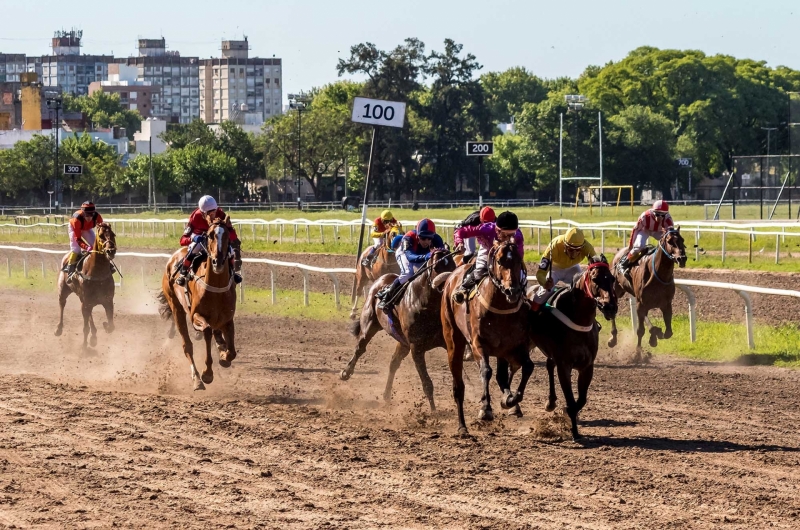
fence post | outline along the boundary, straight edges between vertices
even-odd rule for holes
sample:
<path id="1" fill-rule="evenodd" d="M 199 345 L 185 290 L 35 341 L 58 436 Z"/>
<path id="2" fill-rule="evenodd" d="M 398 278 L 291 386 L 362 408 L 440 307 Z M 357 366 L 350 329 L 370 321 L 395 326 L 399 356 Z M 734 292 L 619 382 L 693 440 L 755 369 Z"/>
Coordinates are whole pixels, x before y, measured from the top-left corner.
<path id="1" fill-rule="evenodd" d="M 244 304 L 245 300 L 245 292 L 244 283 L 243 281 L 239 284 L 240 294 L 240 304 Z"/>
<path id="2" fill-rule="evenodd" d="M 696 342 L 696 299 L 690 287 L 688 286 L 678 284 L 677 287 L 682 290 L 688 299 L 689 307 L 690 340 L 692 343 Z"/>
<path id="3" fill-rule="evenodd" d="M 303 286 L 304 302 L 304 306 L 309 307 L 309 298 L 308 271 L 304 269 L 301 269 L 303 274 Z"/>
<path id="4" fill-rule="evenodd" d="M 334 290 L 335 306 L 337 310 L 340 310 L 339 283 L 338 278 L 335 273 L 327 273 L 333 282 Z"/>
<path id="5" fill-rule="evenodd" d="M 751 228 L 751 233 L 749 234 L 748 241 L 748 263 L 752 265 L 753 251 L 753 241 L 754 239 L 753 228 Z"/>
<path id="6" fill-rule="evenodd" d="M 776 234 L 775 255 L 775 264 L 779 264 L 779 253 L 780 239 L 780 235 Z"/>
<path id="7" fill-rule="evenodd" d="M 321 243 L 324 244 L 324 227 L 321 223 L 319 226 L 320 230 L 320 233 Z"/>
<path id="8" fill-rule="evenodd" d="M 537 253 L 541 255 L 541 227 L 537 227 Z"/>
<path id="9" fill-rule="evenodd" d="M 604 254 L 605 252 L 605 230 L 601 230 L 601 253 Z"/>
<path id="10" fill-rule="evenodd" d="M 267 225 L 267 240 L 269 241 L 271 238 L 271 225 L 269 222 Z"/>
<path id="11" fill-rule="evenodd" d="M 306 225 L 306 229 L 307 243 L 310 243 L 310 227 L 307 223 Z"/>
<path id="12" fill-rule="evenodd" d="M 334 230 L 333 228 L 334 236 L 334 243 L 337 243 L 339 238 L 338 231 L 339 233 L 339 227 L 338 225 L 334 225 Z"/>
<path id="13" fill-rule="evenodd" d="M 41 266 L 42 279 L 45 279 L 45 266 L 44 259 L 42 259 Z"/>
<path id="14" fill-rule="evenodd" d="M 282 222 L 279 226 L 279 241 L 282 245 L 283 241 L 283 236 L 284 226 Z"/>
<path id="15" fill-rule="evenodd" d="M 726 232 L 724 228 L 723 227 L 722 234 L 722 244 L 721 261 L 724 265 L 726 250 Z"/>
<path id="16" fill-rule="evenodd" d="M 23 272 L 24 278 L 28 279 L 27 262 L 27 257 L 25 254 L 23 257 Z"/>
<path id="17" fill-rule="evenodd" d="M 695 233 L 695 246 L 694 244 L 695 250 L 695 261 L 699 261 L 699 239 L 700 235 L 699 234 L 699 230 L 696 230 Z"/>
<path id="18" fill-rule="evenodd" d="M 276 304 L 275 280 L 275 270 L 273 265 L 269 265 L 270 269 L 270 280 L 271 300 L 271 304 L 274 305 Z"/>
<path id="19" fill-rule="evenodd" d="M 740 291 L 736 291 L 745 302 L 745 317 L 747 329 L 748 345 L 751 350 L 755 348 L 753 328 L 752 307 L 751 299 L 748 293 L 744 291 Z"/>
<path id="20" fill-rule="evenodd" d="M 256 235 L 255 228 L 255 224 L 251 224 L 251 229 L 253 240 L 253 242 L 256 242 Z"/>
<path id="21" fill-rule="evenodd" d="M 294 242 L 296 245 L 297 241 L 297 224 L 295 223 L 293 223 L 293 228 Z"/>

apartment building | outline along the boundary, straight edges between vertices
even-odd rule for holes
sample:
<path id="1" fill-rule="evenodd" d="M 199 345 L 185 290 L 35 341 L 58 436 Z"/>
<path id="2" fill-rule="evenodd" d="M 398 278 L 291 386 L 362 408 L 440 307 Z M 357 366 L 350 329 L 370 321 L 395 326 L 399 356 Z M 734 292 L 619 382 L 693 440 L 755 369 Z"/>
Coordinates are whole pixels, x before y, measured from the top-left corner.
<path id="1" fill-rule="evenodd" d="M 27 56 L 24 54 L 10 54 L 0 53 L 0 83 L 12 83 L 21 81 L 20 76 L 22 73 L 27 72 Z"/>
<path id="2" fill-rule="evenodd" d="M 161 87 L 160 93 L 153 94 L 151 115 L 173 123 L 189 123 L 200 116 L 199 71 L 199 57 L 181 57 L 178 51 L 168 50 L 165 39 L 138 39 L 138 56 L 115 60 L 116 63 L 137 67 L 137 81 Z"/>
<path id="3" fill-rule="evenodd" d="M 27 64 L 27 70 L 37 72 L 44 87 L 60 87 L 63 91 L 78 95 L 88 94 L 89 85 L 93 82 L 107 79 L 108 73 L 108 65 L 114 61 L 113 55 L 82 55 L 80 51 L 81 47 L 82 31 L 76 30 L 57 31 L 51 41 L 52 54 L 28 59 Z"/>
<path id="4" fill-rule="evenodd" d="M 200 117 L 207 123 L 217 123 L 227 120 L 232 120 L 242 124 L 258 125 L 275 115 L 281 114 L 282 90 L 282 60 L 277 58 L 249 58 L 249 42 L 245 36 L 244 40 L 222 40 L 222 57 L 201 60 L 199 73 Z"/>
<path id="5" fill-rule="evenodd" d="M 121 64 L 109 64 L 108 81 L 95 81 L 89 85 L 89 94 L 99 91 L 111 94 L 119 94 L 121 105 L 130 110 L 137 110 L 145 119 L 154 115 L 154 100 L 161 103 L 162 86 L 154 85 L 147 81 L 141 81 L 137 80 L 138 71 L 137 67 Z"/>

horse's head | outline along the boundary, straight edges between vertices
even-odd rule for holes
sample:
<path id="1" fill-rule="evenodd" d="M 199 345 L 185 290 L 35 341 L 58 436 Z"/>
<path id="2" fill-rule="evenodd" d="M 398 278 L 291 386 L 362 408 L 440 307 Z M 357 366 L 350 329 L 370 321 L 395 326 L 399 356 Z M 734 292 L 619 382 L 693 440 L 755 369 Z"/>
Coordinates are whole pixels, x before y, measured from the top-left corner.
<path id="1" fill-rule="evenodd" d="M 225 271 L 228 264 L 228 257 L 230 240 L 228 226 L 230 217 L 226 215 L 224 219 L 216 218 L 209 223 L 209 229 L 207 233 L 208 241 L 208 251 L 214 273 L 221 274 Z"/>
<path id="2" fill-rule="evenodd" d="M 587 295 L 594 299 L 597 306 L 603 315 L 607 320 L 611 320 L 616 316 L 618 309 L 617 297 L 615 287 L 615 276 L 611 271 L 604 255 L 601 255 L 601 260 L 590 263 L 584 274 L 584 290 Z"/>
<path id="3" fill-rule="evenodd" d="M 523 261 L 515 241 L 512 237 L 504 241 L 496 243 L 490 252 L 489 269 L 489 274 L 495 287 L 503 293 L 509 303 L 516 303 L 523 294 L 521 283 L 521 273 Z"/>
<path id="4" fill-rule="evenodd" d="M 108 259 L 114 259 L 117 250 L 115 238 L 115 234 L 109 224 L 104 222 L 96 226 L 95 231 L 95 250 L 104 253 Z"/>
<path id="5" fill-rule="evenodd" d="M 432 251 L 430 261 L 432 273 L 433 276 L 446 272 L 451 272 L 455 270 L 456 264 L 452 255 L 449 255 L 448 249 L 444 248 L 442 249 L 436 249 Z"/>
<path id="6" fill-rule="evenodd" d="M 680 233 L 680 226 L 678 225 L 673 228 L 667 229 L 663 235 L 660 242 L 661 246 L 672 261 L 678 264 L 680 268 L 685 267 L 687 259 L 685 245 L 683 236 Z"/>

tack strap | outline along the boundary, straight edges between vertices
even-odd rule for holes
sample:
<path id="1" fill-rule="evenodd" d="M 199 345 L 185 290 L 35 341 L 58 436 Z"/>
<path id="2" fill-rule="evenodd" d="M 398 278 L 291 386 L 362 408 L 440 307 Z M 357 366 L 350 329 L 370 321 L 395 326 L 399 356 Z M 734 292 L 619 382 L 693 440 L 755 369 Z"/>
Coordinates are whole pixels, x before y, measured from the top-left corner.
<path id="1" fill-rule="evenodd" d="M 518 312 L 524 302 L 525 299 L 522 295 L 516 307 L 511 308 L 507 309 L 500 309 L 496 308 L 491 305 L 490 301 L 486 301 L 479 289 L 477 294 L 477 298 L 480 303 L 484 308 L 490 312 L 497 314 L 503 315 L 512 314 Z"/>
<path id="2" fill-rule="evenodd" d="M 550 310 L 551 314 L 556 317 L 559 321 L 571 329 L 575 331 L 582 332 L 590 332 L 594 329 L 594 324 L 586 326 L 582 326 L 575 323 L 566 316 L 566 315 L 556 308 L 548 305 L 546 307 Z"/>
<path id="3" fill-rule="evenodd" d="M 214 293 L 223 293 L 228 292 L 231 288 L 233 284 L 234 279 L 232 274 L 229 283 L 226 287 L 215 287 L 208 284 L 199 276 L 194 277 L 195 282 L 206 291 Z"/>

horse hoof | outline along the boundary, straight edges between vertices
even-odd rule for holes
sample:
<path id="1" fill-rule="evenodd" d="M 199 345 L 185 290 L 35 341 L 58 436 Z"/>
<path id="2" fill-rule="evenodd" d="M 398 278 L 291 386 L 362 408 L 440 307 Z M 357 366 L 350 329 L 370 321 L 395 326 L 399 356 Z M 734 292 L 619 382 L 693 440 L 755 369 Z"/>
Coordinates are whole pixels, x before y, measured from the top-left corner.
<path id="1" fill-rule="evenodd" d="M 519 405 L 518 404 L 515 406 L 507 412 L 507 415 L 510 416 L 519 418 L 523 417 L 523 414 Z"/>
<path id="2" fill-rule="evenodd" d="M 607 343 L 608 347 L 612 348 L 616 346 L 617 342 L 616 336 L 611 338 L 610 337 Z"/>
<path id="3" fill-rule="evenodd" d="M 194 331 L 193 336 L 193 340 L 196 341 L 200 341 L 202 338 L 203 340 L 203 333 L 199 331 L 195 330 Z"/>
<path id="4" fill-rule="evenodd" d="M 349 380 L 352 374 L 353 373 L 346 371 L 348 370 L 342 370 L 340 374 L 340 378 L 342 381 L 346 381 Z"/>
<path id="5" fill-rule="evenodd" d="M 664 334 L 662 329 L 659 327 L 654 327 L 654 333 L 658 339 L 662 339 L 664 338 Z"/>
<path id="6" fill-rule="evenodd" d="M 219 365 L 224 368 L 228 368 L 232 365 L 231 364 L 230 360 L 220 357 L 219 361 Z"/>
<path id="7" fill-rule="evenodd" d="M 113 332 L 115 328 L 113 324 L 107 323 L 103 323 L 104 330 L 109 334 Z"/>
<path id="8" fill-rule="evenodd" d="M 192 388 L 196 391 L 201 390 L 205 390 L 205 386 L 201 380 L 200 379 L 196 379 L 194 383 L 194 388 Z"/>
<path id="9" fill-rule="evenodd" d="M 555 410 L 556 406 L 556 405 L 555 401 L 551 402 L 547 402 L 545 407 L 545 411 L 547 412 L 551 412 Z"/>
<path id="10" fill-rule="evenodd" d="M 669 339 L 673 336 L 673 332 L 671 330 L 666 332 L 665 332 L 661 338 L 665 339 Z"/>
<path id="11" fill-rule="evenodd" d="M 204 372 L 201 376 L 202 382 L 207 384 L 211 384 L 213 382 L 214 376 L 212 371 L 207 371 L 209 372 Z"/>
<path id="12" fill-rule="evenodd" d="M 651 334 L 648 342 L 650 346 L 654 348 L 657 347 L 658 343 L 658 339 L 656 335 L 655 334 Z"/>
<path id="13" fill-rule="evenodd" d="M 493 413 L 491 409 L 482 409 L 479 413 L 478 418 L 479 420 L 484 421 L 493 421 L 494 417 Z"/>
<path id="14" fill-rule="evenodd" d="M 467 438 L 470 436 L 468 431 L 466 427 L 464 426 L 458 428 L 458 437 L 463 438 Z"/>
<path id="15" fill-rule="evenodd" d="M 97 344 L 97 340 L 96 336 L 91 336 L 89 341 L 89 345 L 94 348 Z"/>
<path id="16" fill-rule="evenodd" d="M 584 438 L 582 434 L 577 433 L 572 435 L 574 436 L 572 437 L 573 441 L 573 442 L 577 442 Z"/>
<path id="17" fill-rule="evenodd" d="M 61 336 L 63 331 L 63 328 L 60 327 L 56 329 L 54 333 L 55 336 Z"/>

